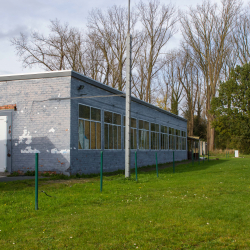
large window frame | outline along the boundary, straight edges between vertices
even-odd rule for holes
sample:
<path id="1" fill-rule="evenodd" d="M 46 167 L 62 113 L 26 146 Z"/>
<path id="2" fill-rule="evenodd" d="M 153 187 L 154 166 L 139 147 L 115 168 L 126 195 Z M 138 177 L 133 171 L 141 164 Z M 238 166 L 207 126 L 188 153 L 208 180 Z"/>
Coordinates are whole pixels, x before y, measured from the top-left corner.
<path id="1" fill-rule="evenodd" d="M 139 120 L 139 149 L 142 150 L 149 150 L 149 122 L 144 120 Z"/>
<path id="2" fill-rule="evenodd" d="M 169 141 L 168 138 L 168 127 L 163 125 L 161 125 L 161 130 L 160 134 L 161 138 L 161 150 L 168 150 L 169 147 L 168 146 Z"/>
<path id="3" fill-rule="evenodd" d="M 107 110 L 104 110 L 104 149 L 107 150 L 121 150 L 121 123 L 122 115 L 118 113 Z"/>
<path id="4" fill-rule="evenodd" d="M 182 150 L 186 150 L 186 137 L 187 139 L 186 135 L 186 131 L 182 131 L 181 134 L 182 132 Z"/>
<path id="5" fill-rule="evenodd" d="M 175 141 L 176 143 L 175 139 L 176 139 L 175 133 L 175 129 L 174 128 L 170 128 L 169 126 L 169 149 L 172 150 L 176 150 L 175 143 L 176 145 Z"/>
<path id="6" fill-rule="evenodd" d="M 101 148 L 101 141 L 102 143 L 101 136 L 101 109 L 91 106 L 79 103 L 78 106 L 78 149 L 81 150 L 100 150 Z"/>
<path id="7" fill-rule="evenodd" d="M 131 122 L 130 139 L 131 145 L 130 149 L 135 149 L 136 151 L 137 147 L 137 119 L 135 118 L 131 118 Z M 123 123 L 124 137 L 124 150 L 125 148 L 125 137 L 126 139 L 125 135 L 126 121 L 126 116 L 122 116 L 124 117 Z"/>
<path id="8" fill-rule="evenodd" d="M 153 123 L 150 124 L 151 130 L 150 132 L 151 136 L 151 150 L 159 150 L 160 148 L 160 135 L 159 124 Z"/>

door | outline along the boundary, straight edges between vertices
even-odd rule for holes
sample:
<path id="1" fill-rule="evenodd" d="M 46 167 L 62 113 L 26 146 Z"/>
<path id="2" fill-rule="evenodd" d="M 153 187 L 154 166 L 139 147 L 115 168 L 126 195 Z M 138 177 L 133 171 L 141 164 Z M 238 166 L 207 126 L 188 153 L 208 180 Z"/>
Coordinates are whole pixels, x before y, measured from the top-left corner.
<path id="1" fill-rule="evenodd" d="M 7 116 L 0 116 L 0 172 L 4 172 L 6 170 L 7 166 Z"/>

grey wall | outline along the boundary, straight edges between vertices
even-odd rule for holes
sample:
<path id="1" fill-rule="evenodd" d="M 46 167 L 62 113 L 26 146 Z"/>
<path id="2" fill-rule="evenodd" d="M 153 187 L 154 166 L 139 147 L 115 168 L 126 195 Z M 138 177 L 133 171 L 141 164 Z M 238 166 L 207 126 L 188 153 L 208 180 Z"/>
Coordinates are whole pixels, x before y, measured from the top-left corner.
<path id="1" fill-rule="evenodd" d="M 57 78 L 37 79 L 6 81 L 0 82 L 0 106 L 11 104 L 16 104 L 17 110 L 12 112 L 12 119 L 11 168 L 9 171 L 21 171 L 34 170 L 35 160 L 35 152 L 40 152 L 39 157 L 39 171 L 54 171 L 67 174 L 70 164 L 70 100 L 59 101 L 55 100 L 53 101 L 37 102 L 39 101 L 57 97 L 70 97 L 70 77 L 59 77 Z M 5 115 L 1 111 L 0 114 Z"/>
<path id="2" fill-rule="evenodd" d="M 104 127 L 103 123 L 104 115 L 104 110 L 110 111 L 125 115 L 125 98 L 121 97 L 111 97 L 107 98 L 75 99 L 71 99 L 71 174 L 80 173 L 98 173 L 100 170 L 100 154 L 101 150 L 78 150 L 78 105 L 80 103 L 101 109 L 102 115 L 102 146 L 104 161 L 104 171 L 108 172 L 120 169 L 124 169 L 125 159 L 125 153 L 123 147 L 124 144 L 122 136 L 122 150 L 104 150 Z M 181 120 L 174 117 L 158 111 L 157 110 L 135 102 L 132 102 L 131 107 L 131 117 L 144 120 L 155 123 L 168 126 L 186 131 L 187 125 L 186 121 Z M 155 164 L 155 151 L 158 155 L 158 162 L 161 163 L 171 162 L 173 155 L 172 150 L 137 150 L 138 157 L 138 167 Z M 86 96 L 111 95 L 114 94 L 85 82 L 72 77 L 71 86 L 71 93 L 72 97 L 78 97 L 82 94 Z M 175 160 L 179 161 L 182 160 L 187 159 L 187 151 L 175 151 Z M 131 159 L 131 166 L 134 167 L 134 154 L 135 150 L 132 150 Z M 77 90 L 80 85 L 85 87 L 81 90 Z M 123 118 L 122 120 L 122 134 L 123 136 Z M 139 137 L 137 132 L 137 144 Z"/>

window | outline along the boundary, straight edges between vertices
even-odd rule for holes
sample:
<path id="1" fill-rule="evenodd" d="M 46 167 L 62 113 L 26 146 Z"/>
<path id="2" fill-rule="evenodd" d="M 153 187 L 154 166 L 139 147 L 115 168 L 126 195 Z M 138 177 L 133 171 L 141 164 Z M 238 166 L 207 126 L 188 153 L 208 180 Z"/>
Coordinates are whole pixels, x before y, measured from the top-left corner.
<path id="1" fill-rule="evenodd" d="M 156 150 L 160 149 L 159 148 L 159 125 L 154 123 L 151 123 L 151 149 Z"/>
<path id="2" fill-rule="evenodd" d="M 102 110 L 91 107 L 85 105 L 79 104 L 79 109 L 78 140 L 78 148 L 81 149 L 101 149 L 101 111 Z"/>
<path id="3" fill-rule="evenodd" d="M 104 133 L 105 145 L 105 149 L 121 149 L 121 116 L 122 115 L 111 112 L 105 111 L 104 114 Z"/>
<path id="4" fill-rule="evenodd" d="M 143 121 L 144 120 L 139 120 L 139 148 L 142 149 L 149 149 L 149 122 Z"/>
<path id="5" fill-rule="evenodd" d="M 177 130 L 176 128 L 176 150 L 181 150 L 181 147 L 182 139 L 180 135 L 180 130 Z"/>
<path id="6" fill-rule="evenodd" d="M 130 137 L 131 145 L 131 149 L 137 149 L 137 131 L 136 120 L 135 118 L 131 118 L 131 126 Z M 126 118 L 124 115 L 124 125 L 123 123 L 124 127 L 124 149 L 125 147 L 125 128 L 126 122 Z"/>
<path id="7" fill-rule="evenodd" d="M 175 129 L 171 128 L 169 128 L 169 149 L 175 150 Z"/>
<path id="8" fill-rule="evenodd" d="M 164 150 L 168 149 L 168 127 L 166 126 L 162 126 L 161 124 L 161 149 Z"/>
<path id="9" fill-rule="evenodd" d="M 182 131 L 182 150 L 186 150 L 186 132 L 184 131 Z"/>

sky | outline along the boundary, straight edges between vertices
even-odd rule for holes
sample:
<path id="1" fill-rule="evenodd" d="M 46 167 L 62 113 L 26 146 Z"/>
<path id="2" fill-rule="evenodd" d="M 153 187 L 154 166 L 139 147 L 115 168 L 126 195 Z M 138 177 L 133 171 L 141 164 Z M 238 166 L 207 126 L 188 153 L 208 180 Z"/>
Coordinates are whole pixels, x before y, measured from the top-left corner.
<path id="1" fill-rule="evenodd" d="M 49 28 L 50 20 L 58 19 L 63 23 L 67 23 L 71 26 L 77 27 L 84 30 L 86 26 L 88 14 L 92 9 L 97 8 L 104 10 L 115 5 L 127 7 L 128 3 L 128 0 L 58 0 L 0 0 L 0 75 L 18 74 L 45 71 L 39 67 L 29 68 L 24 68 L 19 58 L 16 54 L 15 48 L 11 44 L 10 39 L 17 36 L 21 33 L 28 34 L 32 31 L 38 31 L 45 35 L 49 33 Z M 201 0 L 191 0 L 187 1 L 183 0 L 176 0 L 171 2 L 178 8 L 184 9 L 190 6 L 196 7 L 196 5 L 201 3 Z M 169 42 L 168 46 L 172 49 L 178 47 L 180 38 L 180 34 L 176 34 Z M 136 0 L 131 0 L 131 9 L 140 1 Z M 162 3 L 168 4 L 170 2 L 168 1 L 161 0 Z M 213 0 L 215 3 L 217 0 Z"/>

